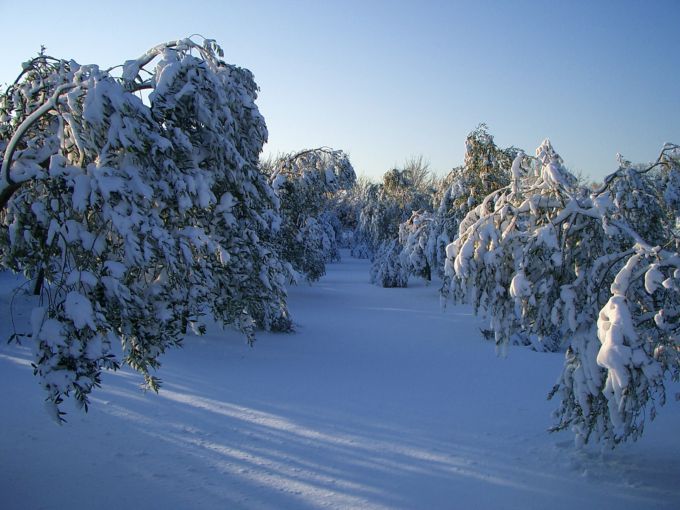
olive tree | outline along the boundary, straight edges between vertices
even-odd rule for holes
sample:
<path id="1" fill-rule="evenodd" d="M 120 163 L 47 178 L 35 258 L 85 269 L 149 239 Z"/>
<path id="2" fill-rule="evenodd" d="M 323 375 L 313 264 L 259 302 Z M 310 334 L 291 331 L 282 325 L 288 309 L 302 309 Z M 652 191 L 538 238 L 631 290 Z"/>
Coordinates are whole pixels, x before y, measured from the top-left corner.
<path id="1" fill-rule="evenodd" d="M 161 44 L 118 67 L 106 70 L 41 54 L 24 64 L 19 78 L 0 95 L 0 267 L 22 272 L 36 282 L 41 301 L 32 313 L 31 332 L 14 336 L 31 342 L 35 351 L 34 368 L 47 394 L 48 407 L 57 419 L 62 419 L 59 405 L 65 396 L 74 396 L 77 404 L 87 407 L 89 393 L 100 384 L 101 371 L 126 364 L 142 373 L 149 387 L 157 390 L 159 381 L 152 373 L 166 348 L 179 345 L 188 325 L 199 323 L 201 315 L 211 313 L 220 321 L 237 325 L 252 342 L 254 327 L 289 328 L 284 282 L 287 274 L 273 246 L 273 231 L 278 221 L 278 199 L 258 168 L 258 158 L 268 133 L 255 102 L 258 90 L 250 71 L 223 62 L 221 48 L 213 41 L 184 39 Z"/>

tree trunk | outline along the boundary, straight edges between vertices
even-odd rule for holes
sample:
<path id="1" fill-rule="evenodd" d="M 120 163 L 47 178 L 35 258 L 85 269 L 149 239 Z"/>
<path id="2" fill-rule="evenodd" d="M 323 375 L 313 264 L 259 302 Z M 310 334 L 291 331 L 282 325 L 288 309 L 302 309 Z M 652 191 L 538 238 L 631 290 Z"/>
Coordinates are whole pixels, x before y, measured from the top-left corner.
<path id="1" fill-rule="evenodd" d="M 45 274 L 43 269 L 42 267 L 39 271 L 34 288 L 33 293 L 33 295 L 38 296 L 41 292 L 43 287 Z"/>

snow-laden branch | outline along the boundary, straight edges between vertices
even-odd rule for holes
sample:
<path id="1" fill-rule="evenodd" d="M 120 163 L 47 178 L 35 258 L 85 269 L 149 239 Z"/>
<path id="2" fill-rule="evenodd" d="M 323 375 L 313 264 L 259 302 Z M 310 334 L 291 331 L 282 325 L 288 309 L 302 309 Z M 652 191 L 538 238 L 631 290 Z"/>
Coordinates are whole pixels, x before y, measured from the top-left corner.
<path id="1" fill-rule="evenodd" d="M 0 169 L 0 194 L 4 193 L 6 188 L 14 184 L 18 184 L 20 180 L 15 180 L 10 173 L 10 169 L 14 153 L 18 144 L 29 129 L 43 116 L 55 108 L 60 97 L 67 91 L 73 89 L 76 85 L 72 83 L 66 83 L 57 87 L 48 100 L 33 112 L 19 125 L 8 143 L 3 156 L 2 165 Z M 6 202 L 0 204 L 4 207 Z"/>
<path id="2" fill-rule="evenodd" d="M 150 49 L 138 58 L 126 61 L 123 65 L 122 80 L 129 82 L 134 82 L 142 69 L 168 49 L 195 49 L 199 51 L 204 59 L 208 60 L 212 58 L 212 50 L 215 50 L 220 57 L 223 57 L 223 52 L 213 39 L 207 39 L 202 36 L 204 40 L 204 44 L 202 46 L 193 41 L 191 37 L 187 38 L 170 41 L 159 44 Z M 146 88 L 153 87 L 149 83 Z"/>
<path id="3" fill-rule="evenodd" d="M 660 166 L 668 167 L 669 165 L 667 158 L 670 153 L 680 151 L 680 145 L 672 143 L 665 143 L 659 155 L 654 163 L 641 170 L 633 170 L 636 173 L 642 175 L 647 173 Z M 615 180 L 619 178 L 626 172 L 627 172 L 633 169 L 626 166 L 623 166 L 616 171 L 606 176 L 604 182 L 598 189 L 593 192 L 593 196 L 599 196 L 607 191 Z"/>

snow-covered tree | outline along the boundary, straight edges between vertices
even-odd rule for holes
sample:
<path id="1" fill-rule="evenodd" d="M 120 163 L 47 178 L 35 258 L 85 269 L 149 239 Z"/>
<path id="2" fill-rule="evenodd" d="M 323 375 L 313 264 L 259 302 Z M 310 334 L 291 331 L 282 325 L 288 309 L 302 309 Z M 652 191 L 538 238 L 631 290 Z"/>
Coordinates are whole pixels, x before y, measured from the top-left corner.
<path id="1" fill-rule="evenodd" d="M 222 50 L 211 39 L 199 44 L 186 38 L 156 46 L 137 59 L 126 61 L 119 72 L 40 55 L 25 64 L 20 77 L 0 96 L 0 149 L 3 155 L 0 176 L 0 266 L 24 273 L 30 279 L 40 280 L 41 305 L 33 311 L 30 339 L 35 349 L 35 371 L 47 393 L 48 407 L 56 418 L 62 417 L 59 405 L 65 396 L 74 396 L 77 403 L 86 407 L 90 391 L 100 384 L 101 371 L 127 364 L 143 374 L 149 387 L 157 389 L 159 380 L 151 374 L 164 350 L 179 343 L 187 327 L 205 313 L 241 328 L 251 341 L 255 326 L 289 328 L 285 298 L 285 270 L 272 246 L 272 229 L 278 221 L 276 196 L 257 166 L 258 157 L 267 136 L 266 126 L 255 104 L 257 87 L 250 72 L 221 61 Z M 115 355 L 114 342 L 122 345 L 122 359 Z M 150 90 L 146 104 L 135 93 Z"/>
<path id="2" fill-rule="evenodd" d="M 540 155 L 537 163 L 543 167 L 542 175 L 536 176 L 533 168 L 526 166 L 524 153 L 518 154 L 512 164 L 512 171 L 515 176 L 511 185 L 499 189 L 489 195 L 460 222 L 458 239 L 448 247 L 447 276 L 454 277 L 451 290 L 454 298 L 473 303 L 476 311 L 489 314 L 498 347 L 504 346 L 515 333 L 522 332 L 523 319 L 533 328 L 525 334 L 537 336 L 536 341 L 541 342 L 553 338 L 555 330 L 550 310 L 545 307 L 559 298 L 554 293 L 559 284 L 554 275 L 575 271 L 570 261 L 565 261 L 558 237 L 562 234 L 553 221 L 576 190 L 547 140 L 538 151 Z"/>
<path id="3" fill-rule="evenodd" d="M 356 201 L 359 211 L 357 225 L 353 235 L 353 256 L 372 258 L 371 281 L 381 286 L 394 287 L 406 286 L 410 269 L 407 261 L 400 261 L 403 247 L 400 242 L 400 225 L 408 220 L 412 213 L 417 210 L 430 211 L 433 191 L 433 179 L 429 171 L 428 165 L 421 157 L 408 160 L 403 169 L 393 169 L 385 173 L 380 184 L 369 183 L 360 188 L 361 193 Z"/>
<path id="4" fill-rule="evenodd" d="M 367 253 L 369 258 L 373 257 L 383 242 L 398 238 L 398 226 L 402 220 L 403 212 L 396 201 L 386 193 L 383 184 L 371 183 L 364 188 L 360 203 L 360 209 L 358 225 L 355 235 L 355 242 L 361 246 L 363 251 Z"/>
<path id="5" fill-rule="evenodd" d="M 300 273 L 309 281 L 314 281 L 325 274 L 325 264 L 330 261 L 339 259 L 337 221 L 331 214 L 332 208 L 330 206 L 333 195 L 351 188 L 356 180 L 355 172 L 347 156 L 344 152 L 327 148 L 318 148 L 280 157 L 270 165 L 268 172 L 271 184 L 280 198 L 282 221 L 277 238 L 278 246 L 283 259 L 290 263 L 296 272 Z"/>
<path id="6" fill-rule="evenodd" d="M 619 157 L 620 167 L 616 174 L 616 178 L 611 181 L 607 191 L 611 194 L 618 217 L 623 220 L 636 232 L 643 233 L 646 240 L 653 245 L 663 244 L 670 238 L 674 220 L 674 215 L 670 206 L 664 198 L 663 187 L 659 185 L 660 176 L 645 172 L 640 168 L 633 168 L 628 162 Z"/>
<path id="7" fill-rule="evenodd" d="M 465 157 L 463 165 L 452 170 L 440 183 L 435 195 L 435 208 L 428 248 L 433 267 L 436 267 L 440 276 L 445 277 L 443 271 L 446 258 L 446 246 L 457 237 L 459 225 L 468 212 L 478 205 L 490 194 L 500 188 L 509 185 L 511 179 L 510 170 L 513 159 L 519 151 L 514 148 L 501 149 L 496 144 L 486 125 L 481 124 L 470 133 L 465 140 Z"/>
<path id="8" fill-rule="evenodd" d="M 654 181 L 656 188 L 663 193 L 664 202 L 668 210 L 668 214 L 674 217 L 673 232 L 676 237 L 680 234 L 680 146 L 668 143 L 654 166 L 655 177 Z"/>
<path id="9" fill-rule="evenodd" d="M 330 201 L 327 206 L 327 213 L 335 228 L 338 240 L 338 244 L 340 248 L 351 249 L 355 246 L 354 239 L 358 224 L 360 207 L 358 205 L 358 198 L 361 193 L 359 188 L 363 185 L 361 177 L 354 186 L 348 190 L 341 190 L 332 196 Z"/>
<path id="10" fill-rule="evenodd" d="M 563 374 L 551 394 L 560 396 L 560 406 L 556 413 L 557 422 L 554 431 L 569 427 L 576 432 L 577 441 L 586 441 L 592 438 L 614 445 L 628 439 L 637 439 L 643 431 L 646 418 L 654 419 L 657 407 L 666 401 L 664 380 L 669 376 L 676 381 L 680 378 L 678 367 L 678 337 L 674 325 L 678 297 L 674 280 L 680 242 L 674 231 L 675 218 L 660 192 L 664 188 L 651 186 L 644 182 L 645 175 L 658 168 L 664 176 L 674 169 L 680 155 L 677 145 L 667 143 L 656 162 L 647 168 L 638 167 L 634 170 L 621 158 L 619 170 L 606 178 L 605 183 L 590 196 L 601 203 L 610 201 L 613 207 L 599 209 L 604 230 L 610 238 L 619 238 L 619 251 L 611 251 L 597 260 L 585 278 L 591 281 L 588 291 L 593 295 L 599 291 L 599 300 L 592 301 L 590 317 L 596 322 L 596 339 L 591 332 L 574 338 L 567 352 Z M 635 231 L 631 225 L 640 227 L 640 232 Z M 639 188 L 630 185 L 637 182 Z"/>
<path id="11" fill-rule="evenodd" d="M 429 282 L 431 281 L 432 273 L 432 261 L 428 252 L 428 242 L 431 236 L 432 213 L 422 210 L 413 212 L 410 218 L 399 226 L 399 244 L 403 247 L 400 254 L 401 260 L 401 264 L 407 269 L 409 274 L 422 278 Z"/>
<path id="12" fill-rule="evenodd" d="M 384 174 L 382 182 L 378 184 L 372 183 L 360 188 L 361 195 L 356 201 L 360 210 L 357 228 L 354 236 L 356 244 L 371 258 L 381 249 L 381 245 L 386 242 L 390 243 L 399 237 L 399 225 L 408 219 L 414 211 L 421 210 L 432 211 L 433 179 L 429 173 L 428 164 L 421 158 L 413 158 L 406 161 L 403 169 L 392 169 Z"/>
<path id="13" fill-rule="evenodd" d="M 382 241 L 372 263 L 370 271 L 370 282 L 386 288 L 402 288 L 408 286 L 409 268 L 404 262 L 402 256 L 402 247 L 398 239 Z"/>
<path id="14" fill-rule="evenodd" d="M 538 348 L 553 350 L 566 348 L 565 368 L 551 395 L 561 399 L 555 430 L 571 427 L 580 442 L 594 438 L 614 444 L 639 434 L 647 407 L 653 408 L 653 396 L 662 394 L 664 373 L 673 370 L 668 362 L 662 368 L 652 361 L 658 344 L 668 353 L 667 345 L 677 342 L 670 333 L 655 343 L 645 331 L 655 313 L 648 294 L 657 290 L 629 284 L 631 274 L 643 255 L 634 255 L 641 250 L 646 258 L 661 252 L 644 241 L 631 225 L 644 225 L 644 218 L 661 220 L 659 197 L 639 180 L 640 175 L 624 167 L 608 178 L 604 186 L 595 192 L 579 186 L 576 179 L 564 167 L 560 158 L 547 140 L 537 150 L 536 159 L 517 154 L 511 168 L 512 182 L 487 196 L 459 225 L 459 236 L 447 249 L 447 273 L 452 279 L 452 294 L 455 300 L 473 303 L 476 311 L 488 317 L 498 345 L 501 349 L 513 338 L 520 338 Z M 656 241 L 669 230 L 664 227 L 648 233 Z M 663 253 L 668 273 L 676 255 Z M 665 314 L 674 309 L 672 305 L 663 308 Z M 616 191 L 626 189 L 627 198 Z M 662 277 L 653 272 L 653 282 Z M 665 302 L 676 297 L 664 295 Z"/>
<path id="15" fill-rule="evenodd" d="M 632 255 L 618 273 L 611 286 L 611 297 L 598 315 L 598 336 L 601 346 L 597 355 L 597 364 L 608 371 L 603 392 L 607 400 L 609 415 L 613 424 L 615 441 L 631 437 L 636 438 L 643 433 L 646 415 L 652 419 L 656 416 L 657 405 L 664 405 L 666 398 L 664 378 L 669 374 L 676 381 L 680 379 L 680 256 L 676 253 L 636 244 Z"/>

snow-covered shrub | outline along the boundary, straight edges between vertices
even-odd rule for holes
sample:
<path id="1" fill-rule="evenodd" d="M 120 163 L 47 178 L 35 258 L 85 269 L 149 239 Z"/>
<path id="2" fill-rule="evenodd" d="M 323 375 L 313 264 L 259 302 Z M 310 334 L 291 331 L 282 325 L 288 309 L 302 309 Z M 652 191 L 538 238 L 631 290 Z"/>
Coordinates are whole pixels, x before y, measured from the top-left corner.
<path id="1" fill-rule="evenodd" d="M 251 340 L 254 326 L 288 328 L 284 281 L 287 272 L 274 251 L 270 236 L 278 220 L 276 196 L 257 167 L 257 159 L 267 136 L 266 126 L 255 104 L 257 88 L 249 71 L 222 62 L 222 50 L 210 39 L 200 45 L 187 38 L 156 46 L 139 58 L 125 62 L 120 77 L 96 67 L 40 55 L 25 64 L 20 77 L 0 96 L 0 149 L 3 153 L 0 180 L 0 264 L 38 281 L 42 305 L 33 311 L 31 341 L 35 349 L 35 368 L 54 416 L 60 418 L 59 403 L 72 394 L 80 405 L 87 406 L 89 392 L 100 383 L 101 371 L 127 364 L 142 373 L 151 389 L 159 386 L 151 371 L 166 348 L 179 344 L 187 326 L 209 311 L 219 320 L 238 325 Z M 146 104 L 134 94 L 141 90 L 151 90 Z M 115 356 L 114 342 L 122 345 L 123 358 Z"/>
<path id="2" fill-rule="evenodd" d="M 318 148 L 280 157 L 271 164 L 269 179 L 280 200 L 282 221 L 277 237 L 278 248 L 283 259 L 291 264 L 293 268 L 309 281 L 314 281 L 325 274 L 325 263 L 339 259 L 338 240 L 338 220 L 332 214 L 331 199 L 334 194 L 351 188 L 356 180 L 355 172 L 346 154 L 341 151 L 324 148 Z"/>

